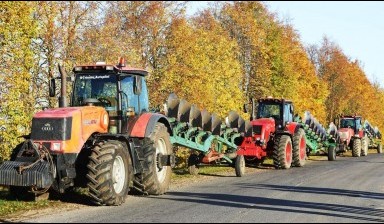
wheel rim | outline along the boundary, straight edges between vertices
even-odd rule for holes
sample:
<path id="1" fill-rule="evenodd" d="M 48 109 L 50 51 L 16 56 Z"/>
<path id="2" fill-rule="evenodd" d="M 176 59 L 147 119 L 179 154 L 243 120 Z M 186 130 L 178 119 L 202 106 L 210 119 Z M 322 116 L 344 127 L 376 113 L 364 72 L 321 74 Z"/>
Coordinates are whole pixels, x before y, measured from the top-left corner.
<path id="1" fill-rule="evenodd" d="M 300 160 L 304 160 L 306 155 L 306 145 L 305 138 L 303 137 L 301 137 L 299 148 L 300 152 L 299 151 L 300 155 Z"/>
<path id="2" fill-rule="evenodd" d="M 290 141 L 288 141 L 286 147 L 286 160 L 288 166 L 291 162 L 292 160 L 292 146 Z"/>
<path id="3" fill-rule="evenodd" d="M 121 192 L 123 190 L 125 182 L 125 169 L 124 162 L 121 156 L 117 156 L 114 161 L 113 166 L 112 176 L 113 184 L 114 189 L 117 194 Z"/>
<path id="4" fill-rule="evenodd" d="M 156 159 L 158 155 L 165 155 L 167 154 L 166 145 L 164 139 L 160 138 L 157 142 L 156 151 Z M 165 180 L 166 176 L 166 172 L 168 168 L 167 166 L 160 168 L 159 167 L 161 166 L 156 166 L 156 170 L 157 176 L 158 181 L 161 183 Z"/>

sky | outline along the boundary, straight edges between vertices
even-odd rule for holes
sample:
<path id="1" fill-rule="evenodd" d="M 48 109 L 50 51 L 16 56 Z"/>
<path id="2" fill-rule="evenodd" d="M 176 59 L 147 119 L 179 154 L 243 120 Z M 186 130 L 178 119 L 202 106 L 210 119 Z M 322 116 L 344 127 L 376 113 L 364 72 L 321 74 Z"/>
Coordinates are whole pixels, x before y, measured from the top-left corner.
<path id="1" fill-rule="evenodd" d="M 289 22 L 294 28 L 300 36 L 301 41 L 306 46 L 309 44 L 315 44 L 320 45 L 324 36 L 328 37 L 329 39 L 340 47 L 346 56 L 353 60 L 359 60 L 364 71 L 368 79 L 372 82 L 378 81 L 384 89 L 384 2 L 376 1 L 263 1 L 270 12 L 277 14 L 278 18 Z M 192 2 L 188 3 L 187 14 L 192 15 L 199 10 L 203 9 L 210 4 L 206 2 Z"/>

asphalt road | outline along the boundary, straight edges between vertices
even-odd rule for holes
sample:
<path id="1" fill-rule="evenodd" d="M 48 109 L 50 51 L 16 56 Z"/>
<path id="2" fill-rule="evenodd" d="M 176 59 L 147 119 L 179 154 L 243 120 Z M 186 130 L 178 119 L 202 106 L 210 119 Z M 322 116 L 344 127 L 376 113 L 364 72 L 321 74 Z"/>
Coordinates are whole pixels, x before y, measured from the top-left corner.
<path id="1" fill-rule="evenodd" d="M 235 177 L 234 173 L 222 176 L 214 176 L 206 181 L 200 181 L 176 188 L 172 187 L 166 195 L 145 197 L 129 196 L 122 206 L 109 207 L 105 206 L 87 206 L 83 208 L 65 212 L 58 211 L 51 215 L 24 221 L 35 222 L 63 222 L 122 223 L 154 222 L 152 223 L 209 222 L 298 222 L 306 223 L 325 222 L 384 222 L 384 154 L 373 153 L 365 157 L 356 158 L 350 157 L 338 157 L 336 161 L 308 161 L 304 167 L 285 170 L 263 169 L 250 168 L 244 177 Z"/>

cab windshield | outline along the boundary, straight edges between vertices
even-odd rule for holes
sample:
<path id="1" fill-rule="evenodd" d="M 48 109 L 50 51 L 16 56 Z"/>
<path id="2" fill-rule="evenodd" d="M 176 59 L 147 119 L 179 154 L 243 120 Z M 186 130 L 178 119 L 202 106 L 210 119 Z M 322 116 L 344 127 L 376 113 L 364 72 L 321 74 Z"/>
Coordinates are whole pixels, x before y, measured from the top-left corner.
<path id="1" fill-rule="evenodd" d="M 73 95 L 73 99 L 72 106 L 81 106 L 85 104 L 85 99 L 96 99 L 100 101 L 104 107 L 110 107 L 117 108 L 117 81 L 115 75 L 105 74 L 93 74 L 91 75 L 88 74 L 84 75 L 77 75 L 76 78 Z"/>
<path id="2" fill-rule="evenodd" d="M 353 128 L 355 127 L 355 123 L 353 118 L 349 119 L 342 119 L 340 122 L 340 128 Z"/>
<path id="3" fill-rule="evenodd" d="M 280 111 L 282 110 L 281 105 L 280 103 L 260 103 L 258 106 L 257 114 L 257 118 L 273 118 L 276 120 L 280 120 Z"/>

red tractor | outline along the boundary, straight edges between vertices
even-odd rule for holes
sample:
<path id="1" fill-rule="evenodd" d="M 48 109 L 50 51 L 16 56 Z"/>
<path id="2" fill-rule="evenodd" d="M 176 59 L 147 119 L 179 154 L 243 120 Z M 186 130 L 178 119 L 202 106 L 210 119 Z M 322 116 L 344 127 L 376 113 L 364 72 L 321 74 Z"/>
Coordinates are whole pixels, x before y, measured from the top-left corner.
<path id="1" fill-rule="evenodd" d="M 366 156 L 368 153 L 368 139 L 363 129 L 362 120 L 362 116 L 351 115 L 347 116 L 340 116 L 333 121 L 338 126 L 338 132 L 340 137 L 339 152 L 345 152 L 349 149 L 352 149 L 352 156 L 355 157 Z"/>
<path id="2" fill-rule="evenodd" d="M 252 132 L 251 134 L 242 138 L 237 153 L 237 159 L 236 164 L 244 164 L 251 165 L 251 163 L 261 163 L 267 156 L 273 158 L 273 162 L 276 169 L 289 169 L 292 165 L 300 167 L 304 166 L 306 158 L 306 141 L 304 129 L 300 124 L 293 121 L 294 113 L 292 101 L 284 99 L 280 99 L 270 97 L 257 100 L 257 112 L 256 119 L 254 119 L 255 109 L 255 100 L 252 98 L 252 114 L 251 118 Z M 236 167 L 236 175 L 241 176 L 243 172 L 240 165 Z"/>

